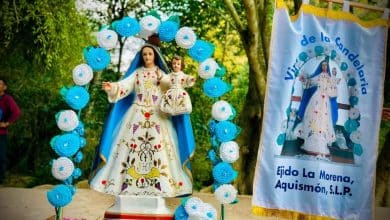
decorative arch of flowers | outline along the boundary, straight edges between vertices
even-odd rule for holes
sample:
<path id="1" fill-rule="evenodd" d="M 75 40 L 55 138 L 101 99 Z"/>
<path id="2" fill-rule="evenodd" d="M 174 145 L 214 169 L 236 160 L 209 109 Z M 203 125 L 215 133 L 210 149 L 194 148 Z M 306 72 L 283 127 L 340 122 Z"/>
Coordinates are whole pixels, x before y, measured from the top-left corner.
<path id="1" fill-rule="evenodd" d="M 291 97 L 293 96 L 295 84 L 302 69 L 310 60 L 321 58 L 328 59 L 331 64 L 341 71 L 341 77 L 345 82 L 348 92 L 348 118 L 342 126 L 344 135 L 346 140 L 337 138 L 336 143 L 340 147 L 341 142 L 345 142 L 355 155 L 360 156 L 363 154 L 363 148 L 361 144 L 361 133 L 359 129 L 360 125 L 360 111 L 358 107 L 359 100 L 358 96 L 360 91 L 356 78 L 358 79 L 357 70 L 349 59 L 343 57 L 344 54 L 337 54 L 338 49 L 336 45 L 316 45 L 315 47 L 310 47 L 305 51 L 301 51 L 296 59 L 295 63 L 292 65 L 296 68 L 290 70 L 293 72 L 295 80 L 291 90 Z M 277 136 L 276 141 L 277 145 L 283 146 L 285 140 L 291 140 L 291 138 L 296 138 L 294 133 L 289 135 L 288 134 L 294 126 L 297 109 L 292 108 L 292 104 L 293 100 L 291 100 L 286 110 L 286 119 L 282 122 L 281 129 L 281 133 Z"/>
<path id="2" fill-rule="evenodd" d="M 81 110 L 86 107 L 89 101 L 88 85 L 93 78 L 93 72 L 104 70 L 111 63 L 110 50 L 116 47 L 119 38 L 136 36 L 146 39 L 153 34 L 157 34 L 162 42 L 176 42 L 177 46 L 188 50 L 189 56 L 199 63 L 198 75 L 203 79 L 203 93 L 214 100 L 220 99 L 223 95 L 232 90 L 232 86 L 221 79 L 226 74 L 226 69 L 212 58 L 215 48 L 212 43 L 199 39 L 190 27 L 181 27 L 178 16 L 172 16 L 163 21 L 156 12 L 152 11 L 148 13 L 138 21 L 135 17 L 126 17 L 114 22 L 108 27 L 98 32 L 97 37 L 98 46 L 89 46 L 84 49 L 83 54 L 86 63 L 79 64 L 73 70 L 72 74 L 75 85 L 70 87 L 63 87 L 60 91 L 61 96 L 70 108 L 58 112 L 55 116 L 57 126 L 63 132 L 51 139 L 50 144 L 52 148 L 57 154 L 58 158 L 52 160 L 52 176 L 63 182 L 47 192 L 48 201 L 56 210 L 57 217 L 61 215 L 62 208 L 70 203 L 76 191 L 73 181 L 79 178 L 83 172 L 77 167 L 83 159 L 82 149 L 87 144 L 84 135 L 84 125 L 80 118 Z M 234 140 L 239 134 L 241 129 L 232 122 L 237 113 L 234 108 L 228 101 L 220 100 L 214 103 L 211 110 L 212 118 L 208 123 L 211 145 L 208 155 L 213 165 L 212 173 L 214 180 L 213 188 L 215 196 L 222 208 L 221 213 L 224 217 L 224 205 L 237 202 L 237 191 L 231 183 L 236 179 L 238 172 L 233 169 L 232 165 L 239 157 L 239 146 Z M 196 197 L 190 197 L 183 200 L 181 205 L 175 210 L 175 219 L 188 219 L 192 216 L 204 219 L 217 219 L 217 212 L 215 208 Z"/>

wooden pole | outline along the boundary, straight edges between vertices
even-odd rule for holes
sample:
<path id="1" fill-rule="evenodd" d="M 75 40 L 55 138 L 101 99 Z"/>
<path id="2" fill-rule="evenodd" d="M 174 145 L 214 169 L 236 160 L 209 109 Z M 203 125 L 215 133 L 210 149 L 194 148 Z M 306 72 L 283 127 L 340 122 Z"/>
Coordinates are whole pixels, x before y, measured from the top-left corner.
<path id="1" fill-rule="evenodd" d="M 384 12 L 385 8 L 383 8 L 376 6 L 366 4 L 350 1 L 349 3 L 351 7 L 361 8 L 369 10 L 377 11 L 382 12 Z M 325 0 L 331 5 L 333 3 L 342 4 L 345 2 L 342 0 Z"/>

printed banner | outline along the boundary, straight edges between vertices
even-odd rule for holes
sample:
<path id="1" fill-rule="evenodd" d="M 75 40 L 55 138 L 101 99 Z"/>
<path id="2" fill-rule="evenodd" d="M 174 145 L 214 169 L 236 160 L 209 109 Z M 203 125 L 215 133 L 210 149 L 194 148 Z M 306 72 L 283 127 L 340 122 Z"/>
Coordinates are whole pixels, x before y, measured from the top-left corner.
<path id="1" fill-rule="evenodd" d="M 253 211 L 257 215 L 286 217 L 290 219 L 307 216 L 314 218 L 361 219 L 373 219 L 375 170 L 383 94 L 383 83 L 384 77 L 388 20 L 380 19 L 369 22 L 364 22 L 347 12 L 327 10 L 308 5 L 303 5 L 298 15 L 290 17 L 284 2 L 278 2 L 274 15 L 266 98 L 262 131 L 254 184 Z"/>

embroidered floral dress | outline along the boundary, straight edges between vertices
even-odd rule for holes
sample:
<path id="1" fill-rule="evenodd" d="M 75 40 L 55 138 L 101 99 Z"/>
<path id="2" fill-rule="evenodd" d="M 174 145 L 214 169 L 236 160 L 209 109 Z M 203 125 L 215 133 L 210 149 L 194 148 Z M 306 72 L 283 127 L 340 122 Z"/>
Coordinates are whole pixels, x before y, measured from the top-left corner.
<path id="1" fill-rule="evenodd" d="M 115 102 L 125 97 L 135 90 L 135 97 L 132 105 L 128 110 L 122 122 L 112 146 L 110 156 L 105 165 L 98 172 L 91 182 L 91 187 L 98 191 L 110 194 L 173 197 L 192 193 L 192 184 L 189 176 L 186 174 L 181 166 L 178 149 L 177 135 L 169 116 L 161 112 L 159 109 L 162 93 L 160 84 L 168 83 L 168 75 L 164 74 L 158 67 L 148 69 L 144 68 L 139 68 L 127 78 L 114 84 L 113 88 L 109 94 L 109 102 Z"/>
<path id="2" fill-rule="evenodd" d="M 322 73 L 315 78 L 307 79 L 306 85 L 307 89 L 309 87 L 317 86 L 317 89 L 313 95 L 308 103 L 304 117 L 302 122 L 301 133 L 298 135 L 304 140 L 304 144 L 301 148 L 307 152 L 318 155 L 327 156 L 330 154 L 328 147 L 330 144 L 336 140 L 335 133 L 333 126 L 332 120 L 330 98 L 329 100 L 330 95 L 334 95 L 331 87 L 333 86 L 331 80 L 330 76 L 327 75 L 327 73 Z"/>
<path id="3" fill-rule="evenodd" d="M 186 75 L 181 71 L 179 72 L 173 72 L 169 74 L 170 82 L 170 89 L 163 95 L 161 103 L 161 110 L 171 115 L 187 114 L 192 111 L 192 106 L 191 102 L 190 97 L 184 88 L 193 86 L 195 82 L 194 76 Z"/>

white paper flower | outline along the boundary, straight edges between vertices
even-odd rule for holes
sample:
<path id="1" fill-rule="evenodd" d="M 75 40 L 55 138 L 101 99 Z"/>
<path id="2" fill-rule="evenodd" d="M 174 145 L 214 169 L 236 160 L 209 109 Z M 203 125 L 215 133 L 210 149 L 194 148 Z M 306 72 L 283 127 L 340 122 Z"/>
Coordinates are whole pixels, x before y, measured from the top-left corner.
<path id="1" fill-rule="evenodd" d="M 315 55 L 314 50 L 313 52 L 313 48 L 312 50 L 311 48 L 307 50 L 307 53 L 310 58 L 313 58 Z"/>
<path id="2" fill-rule="evenodd" d="M 144 17 L 140 19 L 141 30 L 139 34 L 142 37 L 146 39 L 153 34 L 156 33 L 161 23 L 159 19 L 151 15 L 149 15 Z"/>
<path id="3" fill-rule="evenodd" d="M 108 29 L 100 31 L 97 34 L 97 39 L 99 46 L 108 50 L 109 50 L 115 47 L 118 41 L 118 36 L 116 32 L 112 30 L 106 30 Z"/>
<path id="4" fill-rule="evenodd" d="M 73 80 L 76 85 L 78 85 L 83 86 L 87 84 L 92 80 L 93 76 L 93 72 L 92 68 L 88 65 L 83 63 L 76 66 L 73 70 Z"/>
<path id="5" fill-rule="evenodd" d="M 51 171 L 53 176 L 57 179 L 62 181 L 67 179 L 67 178 L 71 176 L 74 170 L 74 165 L 72 161 L 69 158 L 65 157 L 60 157 L 56 160 L 53 160 L 52 168 Z"/>
<path id="6" fill-rule="evenodd" d="M 215 193 L 214 193 L 217 200 L 222 204 L 229 204 L 235 201 L 237 195 L 237 191 L 232 185 L 228 184 L 223 184 L 215 190 Z"/>
<path id="7" fill-rule="evenodd" d="M 331 49 L 327 46 L 325 46 L 324 49 L 324 54 L 329 54 L 330 50 Z"/>
<path id="8" fill-rule="evenodd" d="M 238 144 L 234 141 L 230 141 L 228 142 L 223 142 L 220 147 L 220 156 L 223 161 L 229 163 L 234 163 L 239 157 L 239 148 Z"/>
<path id="9" fill-rule="evenodd" d="M 200 63 L 198 71 L 199 75 L 202 79 L 207 79 L 211 78 L 215 76 L 216 71 L 219 67 L 216 61 L 212 58 L 209 58 L 207 59 L 201 63 Z"/>
<path id="10" fill-rule="evenodd" d="M 357 119 L 360 115 L 360 112 L 358 108 L 353 107 L 353 109 L 352 107 L 349 111 L 349 118 L 353 119 Z"/>
<path id="11" fill-rule="evenodd" d="M 78 126 L 79 122 L 77 114 L 72 110 L 64 110 L 56 114 L 56 119 L 58 128 L 63 131 L 71 131 L 75 129 Z"/>
<path id="12" fill-rule="evenodd" d="M 350 96 L 358 96 L 359 94 L 359 90 L 355 87 L 357 86 L 352 86 L 349 90 Z"/>
<path id="13" fill-rule="evenodd" d="M 201 216 L 202 214 L 201 209 L 202 211 L 203 205 L 203 201 L 197 197 L 190 197 L 192 198 L 188 199 L 184 207 L 189 216 Z"/>
<path id="14" fill-rule="evenodd" d="M 353 140 L 351 141 L 357 144 L 360 144 L 361 140 L 361 132 L 358 130 L 353 131 L 350 135 L 350 139 Z"/>
<path id="15" fill-rule="evenodd" d="M 222 100 L 214 103 L 212 107 L 212 116 L 215 120 L 219 121 L 223 121 L 227 120 L 234 114 L 230 104 L 227 102 Z"/>
<path id="16" fill-rule="evenodd" d="M 181 27 L 176 34 L 175 40 L 176 40 L 177 45 L 181 47 L 186 49 L 190 49 L 195 43 L 197 39 L 196 35 L 192 29 L 188 27 Z"/>
<path id="17" fill-rule="evenodd" d="M 190 217 L 189 215 L 187 219 L 190 220 L 205 220 L 207 219 L 203 218 L 203 216 L 194 215 L 190 215 Z"/>
<path id="18" fill-rule="evenodd" d="M 217 218 L 217 212 L 215 208 L 211 205 L 207 203 L 204 203 L 203 208 L 203 212 L 202 210 L 203 215 L 203 219 L 210 220 L 216 220 Z"/>

